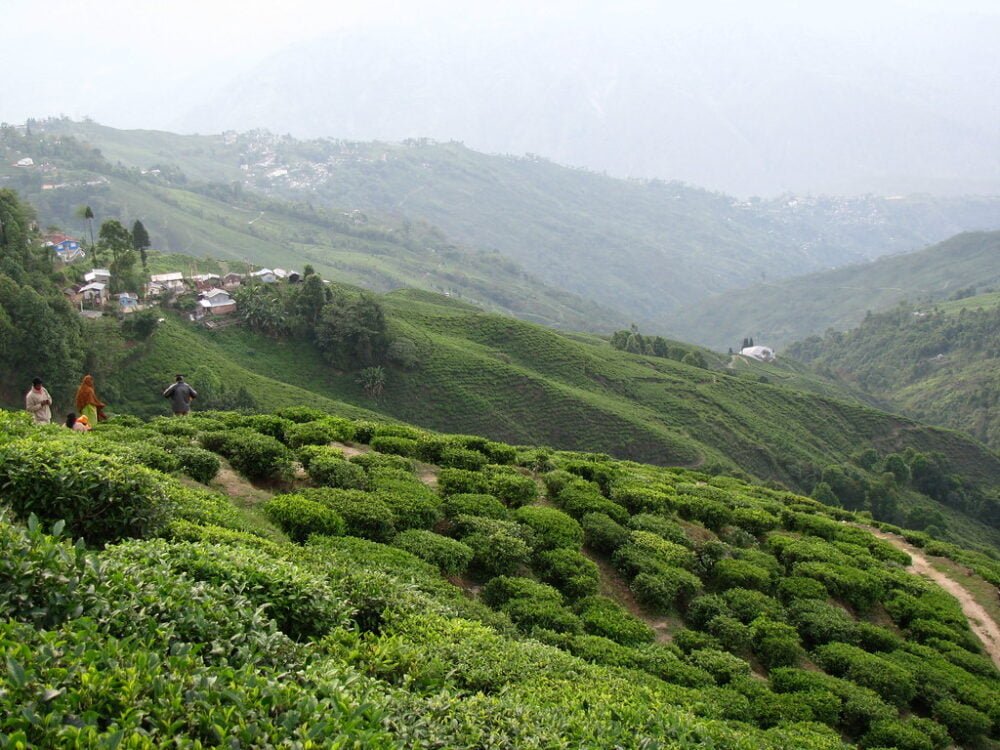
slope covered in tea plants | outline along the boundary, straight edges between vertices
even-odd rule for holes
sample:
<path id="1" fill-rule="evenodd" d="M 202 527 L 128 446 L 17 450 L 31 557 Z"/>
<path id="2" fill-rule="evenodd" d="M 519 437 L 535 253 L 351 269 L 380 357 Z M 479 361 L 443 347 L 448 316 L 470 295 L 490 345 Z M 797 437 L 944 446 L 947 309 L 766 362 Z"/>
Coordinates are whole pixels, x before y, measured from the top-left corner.
<path id="1" fill-rule="evenodd" d="M 38 746 L 114 744 L 127 736 L 132 746 L 298 744 L 304 747 L 621 747 L 837 749 L 854 746 L 933 750 L 955 743 L 989 743 L 1000 731 L 1000 676 L 969 629 L 958 603 L 933 584 L 905 572 L 909 557 L 856 525 L 866 519 L 789 493 L 683 469 L 663 469 L 592 455 L 519 448 L 477 437 L 440 435 L 408 427 L 331 417 L 300 407 L 267 414 L 206 413 L 184 420 L 119 418 L 88 434 L 32 426 L 24 415 L 1 413 L 0 601 L 8 620 L 0 627 L 6 659 L 0 710 L 7 742 Z M 264 503 L 233 502 L 207 488 L 222 459 L 268 491 Z M 927 553 L 947 555 L 994 584 L 1000 582 L 997 560 L 908 533 Z M 617 575 L 640 606 L 636 615 L 598 591 L 597 561 Z M 414 472 L 416 459 L 436 465 L 437 489 L 430 489 Z M 671 626 L 657 637 L 647 622 L 666 615 Z"/>

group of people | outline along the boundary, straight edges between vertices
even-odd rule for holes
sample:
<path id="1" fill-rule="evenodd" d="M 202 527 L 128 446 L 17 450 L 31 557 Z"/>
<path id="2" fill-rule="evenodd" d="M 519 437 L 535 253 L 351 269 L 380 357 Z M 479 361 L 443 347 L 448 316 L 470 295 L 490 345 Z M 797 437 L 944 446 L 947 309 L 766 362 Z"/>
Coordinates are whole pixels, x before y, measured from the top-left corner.
<path id="1" fill-rule="evenodd" d="M 95 390 L 93 377 L 88 374 L 82 380 L 77 390 L 75 398 L 76 411 L 66 414 L 65 426 L 76 431 L 88 431 L 96 424 L 107 419 L 104 409 L 107 405 L 98 398 Z M 25 408 L 33 417 L 36 424 L 50 424 L 52 419 L 52 399 L 41 378 L 36 377 L 25 397 Z M 176 417 L 186 415 L 190 412 L 191 403 L 198 395 L 194 388 L 189 385 L 181 374 L 177 374 L 174 382 L 163 391 L 162 396 L 170 400 L 173 413 Z"/>

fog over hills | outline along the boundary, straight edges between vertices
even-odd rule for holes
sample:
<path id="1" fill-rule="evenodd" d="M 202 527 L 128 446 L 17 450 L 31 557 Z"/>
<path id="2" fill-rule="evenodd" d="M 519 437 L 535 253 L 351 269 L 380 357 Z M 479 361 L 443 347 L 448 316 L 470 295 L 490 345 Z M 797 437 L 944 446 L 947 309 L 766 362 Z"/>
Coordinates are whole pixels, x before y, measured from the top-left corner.
<path id="1" fill-rule="evenodd" d="M 290 46 L 228 84 L 168 125 L 183 131 L 211 132 L 259 127 L 303 137 L 398 140 L 413 137 L 460 140 L 481 151 L 519 154 L 530 153 L 616 175 L 676 179 L 741 195 L 769 195 L 788 190 L 851 193 L 878 192 L 997 193 L 1000 189 L 1000 106 L 986 91 L 1000 86 L 1000 73 L 986 61 L 987 40 L 1000 34 L 996 17 L 944 19 L 937 28 L 904 23 L 891 30 L 874 26 L 859 37 L 734 21 L 710 27 L 674 26 L 662 14 L 640 29 L 639 19 L 609 19 L 605 26 L 556 20 L 526 28 L 511 23 L 488 29 L 446 24 L 418 29 L 380 25 L 346 31 Z"/>

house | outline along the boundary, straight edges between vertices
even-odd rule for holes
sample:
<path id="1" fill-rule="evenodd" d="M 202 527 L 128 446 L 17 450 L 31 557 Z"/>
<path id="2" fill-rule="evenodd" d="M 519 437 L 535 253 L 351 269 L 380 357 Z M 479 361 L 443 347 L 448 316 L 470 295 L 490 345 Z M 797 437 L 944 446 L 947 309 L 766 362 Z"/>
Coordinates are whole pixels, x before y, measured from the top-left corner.
<path id="1" fill-rule="evenodd" d="M 287 277 L 288 283 L 298 283 L 303 279 L 300 273 L 296 271 L 289 271 Z"/>
<path id="2" fill-rule="evenodd" d="M 106 269 L 96 268 L 88 272 L 84 276 L 84 281 L 88 284 L 94 283 L 109 284 L 111 277 L 110 271 Z"/>
<path id="3" fill-rule="evenodd" d="M 18 167 L 25 168 L 34 166 L 34 160 L 30 157 L 25 157 L 15 162 L 13 166 Z"/>
<path id="4" fill-rule="evenodd" d="M 765 362 L 771 362 L 775 360 L 775 354 L 772 348 L 757 345 L 741 349 L 740 354 L 746 356 Z"/>
<path id="5" fill-rule="evenodd" d="M 123 312 L 130 312 L 135 310 L 138 308 L 139 300 L 138 295 L 128 292 L 123 292 L 116 295 L 119 305 L 119 309 Z"/>
<path id="6" fill-rule="evenodd" d="M 51 234 L 46 239 L 45 246 L 53 249 L 53 251 L 60 260 L 66 263 L 85 257 L 85 253 L 79 240 L 63 234 Z"/>
<path id="7" fill-rule="evenodd" d="M 87 284 L 80 288 L 79 292 L 83 302 L 88 302 L 94 305 L 103 305 L 106 300 L 106 294 L 107 284 L 95 281 Z"/>
<path id="8" fill-rule="evenodd" d="M 186 287 L 182 272 L 171 272 L 169 273 L 150 275 L 150 284 L 159 284 L 165 289 L 173 292 L 182 290 Z"/>
<path id="9" fill-rule="evenodd" d="M 263 283 L 275 283 L 278 278 L 275 272 L 270 269 L 263 268 L 250 274 L 255 279 Z"/>
<path id="10" fill-rule="evenodd" d="M 236 302 L 229 293 L 225 290 L 217 288 L 213 288 L 200 294 L 198 303 L 199 307 L 199 312 L 203 315 L 207 314 L 218 315 L 226 315 L 236 311 Z"/>
<path id="11" fill-rule="evenodd" d="M 188 280 L 194 284 L 197 291 L 205 291 L 217 287 L 221 280 L 219 274 L 199 274 L 190 276 Z"/>
<path id="12" fill-rule="evenodd" d="M 282 280 L 286 279 L 288 275 L 288 271 L 284 269 L 280 268 L 273 269 L 273 273 L 276 279 Z"/>
<path id="13" fill-rule="evenodd" d="M 146 285 L 146 294 L 147 298 L 156 298 L 164 296 L 168 293 L 168 288 L 163 284 L 151 282 Z"/>
<path id="14" fill-rule="evenodd" d="M 242 283 L 242 275 L 231 272 L 224 275 L 221 280 L 221 284 L 224 289 L 233 289 L 239 287 Z"/>

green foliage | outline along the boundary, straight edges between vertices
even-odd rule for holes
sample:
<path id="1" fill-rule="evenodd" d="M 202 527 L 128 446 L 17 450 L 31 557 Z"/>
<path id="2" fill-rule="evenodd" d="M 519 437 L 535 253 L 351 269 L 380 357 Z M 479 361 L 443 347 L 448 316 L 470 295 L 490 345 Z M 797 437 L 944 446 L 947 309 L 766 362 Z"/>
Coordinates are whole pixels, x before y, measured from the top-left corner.
<path id="1" fill-rule="evenodd" d="M 579 480 L 575 480 L 565 485 L 555 499 L 555 503 L 563 510 L 575 518 L 580 519 L 587 514 L 596 513 L 602 513 L 622 524 L 626 523 L 629 517 L 626 509 L 602 496 L 597 486 L 590 482 Z"/>
<path id="2" fill-rule="evenodd" d="M 367 476 L 363 468 L 328 453 L 324 453 L 316 456 L 309 461 L 307 470 L 311 479 L 319 485 L 336 488 L 349 489 L 366 489 L 368 482 Z"/>
<path id="3" fill-rule="evenodd" d="M 587 513 L 579 520 L 583 529 L 587 546 L 609 556 L 630 539 L 630 531 L 605 514 L 601 513 Z"/>
<path id="4" fill-rule="evenodd" d="M 498 500 L 491 495 L 483 494 L 452 494 L 443 501 L 442 508 L 447 518 L 456 518 L 462 515 L 479 516 L 496 519 L 506 519 L 508 514 L 507 508 Z"/>
<path id="5" fill-rule="evenodd" d="M 765 591 L 771 590 L 771 575 L 769 571 L 745 560 L 739 559 L 726 558 L 719 561 L 713 568 L 713 576 L 718 586 L 724 589 L 735 588 L 755 589 Z"/>
<path id="6" fill-rule="evenodd" d="M 289 424 L 284 427 L 284 439 L 290 447 L 295 448 L 305 445 L 325 445 L 337 441 L 348 441 L 354 438 L 355 431 L 353 425 L 347 420 L 326 417 L 322 419 L 309 422 Z"/>
<path id="7" fill-rule="evenodd" d="M 257 432 L 248 428 L 237 428 L 225 431 L 202 433 L 199 437 L 202 447 L 225 456 L 240 473 L 253 480 L 274 479 L 281 479 L 290 475 L 292 454 L 287 447 L 274 438 Z"/>
<path id="8" fill-rule="evenodd" d="M 522 566 L 527 564 L 532 550 L 519 526 L 508 522 L 472 516 L 458 516 L 458 529 L 461 541 L 473 549 L 472 570 L 483 579 L 514 574 Z"/>
<path id="9" fill-rule="evenodd" d="M 350 462 L 361 467 L 368 471 L 385 468 L 387 468 L 411 472 L 414 470 L 413 461 L 403 456 L 381 453 L 374 451 L 359 454 L 350 457 Z"/>
<path id="10" fill-rule="evenodd" d="M 391 454 L 406 457 L 416 457 L 418 453 L 418 443 L 415 439 L 386 435 L 376 435 L 370 439 L 370 445 L 373 450 L 386 454 Z"/>
<path id="11" fill-rule="evenodd" d="M 395 534 L 395 513 L 380 499 L 374 495 L 357 490 L 322 488 L 309 488 L 301 490 L 296 494 L 331 508 L 343 518 L 346 524 L 346 533 L 354 536 L 358 536 L 377 541 L 389 541 Z"/>
<path id="12" fill-rule="evenodd" d="M 313 534 L 320 534 L 338 536 L 345 533 L 345 523 L 343 518 L 327 505 L 298 495 L 281 495 L 269 499 L 263 507 L 269 518 L 284 530 L 293 540 L 301 542 Z"/>
<path id="13" fill-rule="evenodd" d="M 442 469 L 438 476 L 438 485 L 442 494 L 446 496 L 457 494 L 489 494 L 489 479 L 481 473 L 457 469 Z"/>
<path id="14" fill-rule="evenodd" d="M 211 452 L 192 446 L 184 446 L 174 450 L 173 453 L 179 462 L 181 471 L 197 481 L 206 484 L 216 476 L 220 468 L 220 462 L 217 456 Z"/>
<path id="15" fill-rule="evenodd" d="M 580 600 L 576 606 L 579 617 L 585 632 L 604 637 L 625 646 L 637 646 L 654 641 L 654 631 L 641 620 L 630 613 L 614 600 L 603 596 L 590 596 Z"/>
<path id="16" fill-rule="evenodd" d="M 323 308 L 315 329 L 316 342 L 326 358 L 333 364 L 340 367 L 367 367 L 380 364 L 385 360 L 390 340 L 387 331 L 384 311 L 378 301 L 370 294 L 350 295 L 341 293 L 335 295 L 332 301 Z"/>
<path id="17" fill-rule="evenodd" d="M 471 471 L 478 471 L 486 465 L 487 459 L 483 454 L 477 451 L 464 448 L 457 446 L 447 446 L 441 453 L 440 461 L 441 465 L 446 467 Z"/>
<path id="18" fill-rule="evenodd" d="M 654 573 L 641 572 L 632 580 L 630 587 L 640 602 L 653 609 L 662 612 L 668 612 L 677 606 L 681 606 L 692 598 L 701 588 L 701 581 L 690 572 L 677 568 L 665 568 Z"/>
<path id="19" fill-rule="evenodd" d="M 865 652 L 859 648 L 843 643 L 831 643 L 820 647 L 814 651 L 814 660 L 826 671 L 837 676 L 842 676 L 862 686 L 870 688 L 886 700 L 900 706 L 907 704 L 916 694 L 917 688 L 914 678 L 909 671 L 879 656 Z"/>
<path id="20" fill-rule="evenodd" d="M 535 532 L 537 550 L 546 550 L 558 548 L 568 548 L 575 551 L 581 547 L 584 539 L 584 533 L 579 523 L 570 516 L 554 508 L 539 506 L 526 506 L 514 511 L 511 517 L 518 522 L 530 528 Z"/>
<path id="21" fill-rule="evenodd" d="M 5 501 L 22 520 L 33 514 L 47 524 L 64 519 L 68 533 L 84 538 L 89 544 L 98 545 L 128 537 L 143 536 L 156 532 L 165 522 L 171 507 L 162 478 L 148 469 L 132 465 L 122 460 L 89 452 L 77 441 L 64 443 L 19 440 L 0 445 L 0 483 Z"/>
<path id="22" fill-rule="evenodd" d="M 410 529 L 399 534 L 393 539 L 392 544 L 413 554 L 423 560 L 436 566 L 446 575 L 459 575 L 465 572 L 473 557 L 473 551 L 467 544 L 421 529 Z"/>
<path id="23" fill-rule="evenodd" d="M 537 553 L 534 566 L 542 580 L 560 590 L 568 599 L 580 599 L 597 593 L 600 577 L 597 565 L 575 549 L 559 547 Z"/>
<path id="24" fill-rule="evenodd" d="M 509 507 L 517 508 L 534 502 L 538 493 L 537 486 L 532 478 L 515 473 L 500 473 L 491 478 L 489 484 L 489 493 L 496 497 Z"/>

